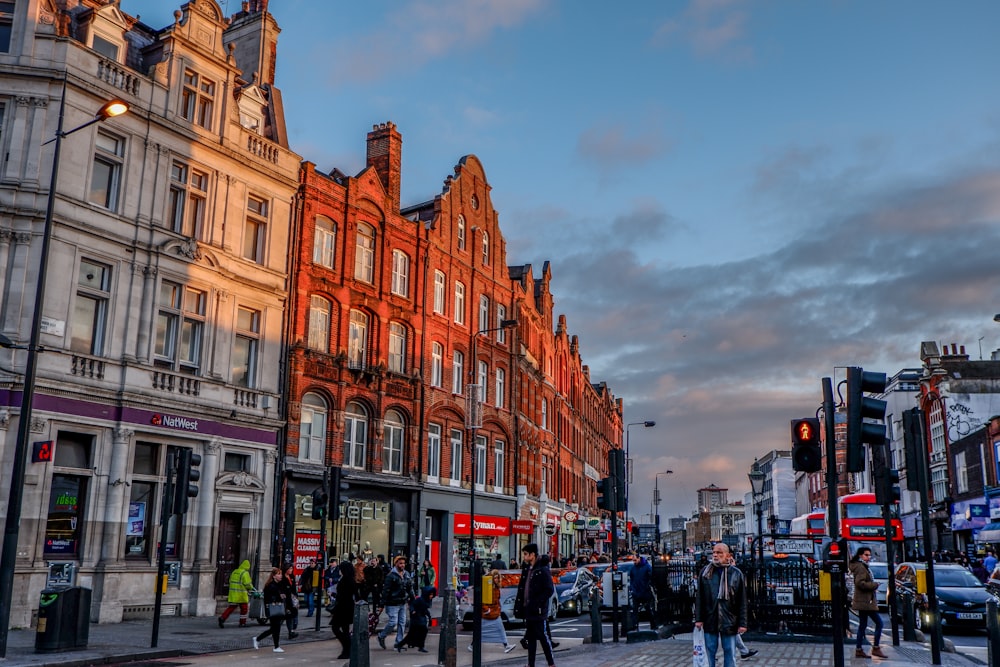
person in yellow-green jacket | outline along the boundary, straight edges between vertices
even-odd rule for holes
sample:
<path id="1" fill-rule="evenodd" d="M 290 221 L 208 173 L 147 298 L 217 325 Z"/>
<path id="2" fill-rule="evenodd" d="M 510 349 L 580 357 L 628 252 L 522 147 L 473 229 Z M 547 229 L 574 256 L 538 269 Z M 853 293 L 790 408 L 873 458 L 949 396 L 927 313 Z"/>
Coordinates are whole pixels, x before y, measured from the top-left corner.
<path id="1" fill-rule="evenodd" d="M 218 619 L 219 628 L 223 628 L 226 620 L 236 608 L 240 609 L 239 627 L 247 626 L 249 603 L 249 593 L 256 590 L 250 576 L 250 560 L 243 560 L 239 567 L 230 574 L 228 598 L 229 605 Z"/>

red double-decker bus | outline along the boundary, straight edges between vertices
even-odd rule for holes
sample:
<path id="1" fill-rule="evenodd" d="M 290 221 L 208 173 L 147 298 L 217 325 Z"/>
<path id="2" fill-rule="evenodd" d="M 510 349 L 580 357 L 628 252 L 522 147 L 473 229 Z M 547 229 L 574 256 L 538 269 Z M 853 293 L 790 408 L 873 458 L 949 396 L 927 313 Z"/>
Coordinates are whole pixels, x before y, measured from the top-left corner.
<path id="1" fill-rule="evenodd" d="M 826 526 L 826 515 L 824 510 L 814 510 L 793 519 L 791 524 L 790 533 L 796 536 L 808 536 L 814 538 L 814 541 L 820 542 L 823 536 L 827 535 Z"/>
<path id="2" fill-rule="evenodd" d="M 886 561 L 885 537 L 885 524 L 881 505 L 876 502 L 875 493 L 855 493 L 839 498 L 838 502 L 841 526 L 840 535 L 848 540 L 849 554 L 852 558 L 858 547 L 865 546 L 871 548 L 873 561 Z M 897 555 L 904 539 L 902 525 L 896 504 L 890 504 L 890 524 L 893 532 L 892 541 L 897 544 Z"/>

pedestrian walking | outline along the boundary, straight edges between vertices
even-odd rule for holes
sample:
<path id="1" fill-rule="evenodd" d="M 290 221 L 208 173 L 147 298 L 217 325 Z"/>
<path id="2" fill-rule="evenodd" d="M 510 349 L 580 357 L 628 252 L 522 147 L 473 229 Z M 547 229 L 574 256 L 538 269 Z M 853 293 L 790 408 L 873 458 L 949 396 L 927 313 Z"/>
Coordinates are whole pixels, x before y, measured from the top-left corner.
<path id="1" fill-rule="evenodd" d="M 398 651 L 402 650 L 401 643 L 404 636 L 407 613 L 407 603 L 412 596 L 405 572 L 406 560 L 405 556 L 399 555 L 393 561 L 393 568 L 386 578 L 382 588 L 381 606 L 386 612 L 388 619 L 386 626 L 377 634 L 377 640 L 382 649 L 386 648 L 385 640 L 391 628 L 395 628 L 397 637 L 393 647 Z"/>
<path id="2" fill-rule="evenodd" d="M 329 599 L 329 605 L 326 611 L 332 611 L 336 592 L 336 587 L 339 582 L 341 575 L 338 558 L 331 558 L 327 568 L 324 572 L 323 583 Z"/>
<path id="3" fill-rule="evenodd" d="M 854 581 L 854 593 L 852 609 L 858 613 L 858 626 L 855 657 L 864 658 L 869 658 L 873 656 L 884 658 L 889 657 L 881 650 L 880 641 L 883 627 L 883 623 L 879 613 L 876 597 L 878 586 L 871 574 L 868 563 L 871 559 L 871 549 L 867 547 L 860 547 L 857 551 L 849 566 L 849 572 Z M 874 635 L 872 646 L 871 655 L 864 652 L 863 645 L 869 617 L 874 623 Z"/>
<path id="4" fill-rule="evenodd" d="M 436 593 L 436 588 L 432 586 L 426 586 L 422 588 L 420 596 L 413 599 L 408 603 L 410 619 L 409 629 L 401 644 L 406 647 L 416 648 L 420 653 L 427 653 L 425 642 L 431 621 L 431 605 Z"/>
<path id="5" fill-rule="evenodd" d="M 314 581 L 314 574 L 319 572 L 316 558 L 310 558 L 308 566 L 303 571 L 298 583 L 303 594 L 307 612 L 306 616 L 309 617 L 313 616 L 315 608 L 315 602 L 314 598 L 317 591 Z"/>
<path id="6" fill-rule="evenodd" d="M 232 572 L 229 579 L 228 606 L 217 620 L 219 627 L 223 628 L 226 620 L 237 608 L 240 610 L 239 627 L 246 627 L 247 623 L 249 607 L 249 593 L 256 591 L 249 573 L 250 567 L 250 560 L 243 560 L 238 568 Z"/>
<path id="7" fill-rule="evenodd" d="M 494 558 L 491 564 L 490 563 L 490 568 L 494 570 L 501 570 L 506 569 L 506 564 L 502 557 L 500 553 L 496 553 Z"/>
<path id="8" fill-rule="evenodd" d="M 733 563 L 728 545 L 721 542 L 715 544 L 712 551 L 712 561 L 702 569 L 699 575 L 696 602 L 695 626 L 705 631 L 705 646 L 709 665 L 714 665 L 720 644 L 723 650 L 723 667 L 735 667 L 736 636 L 745 632 L 747 628 L 747 597 L 745 583 L 742 573 Z"/>
<path id="9" fill-rule="evenodd" d="M 550 560 L 547 554 L 539 556 L 537 544 L 529 543 L 522 550 L 522 572 L 518 587 L 514 610 L 515 617 L 524 619 L 528 654 L 528 667 L 535 667 L 536 642 L 540 642 L 549 667 L 554 667 L 553 650 L 546 628 L 546 622 L 550 605 L 550 600 L 554 592 L 554 586 L 549 565 Z"/>
<path id="10" fill-rule="evenodd" d="M 287 588 L 283 581 L 284 577 L 280 568 L 274 567 L 263 589 L 264 606 L 268 616 L 269 628 L 265 630 L 253 638 L 253 648 L 259 650 L 260 641 L 271 635 L 273 644 L 273 652 L 282 654 L 285 650 L 280 647 L 281 624 L 290 612 L 291 604 L 287 594 Z"/>
<path id="11" fill-rule="evenodd" d="M 428 559 L 423 560 L 418 579 L 421 591 L 427 587 L 436 587 L 436 570 Z"/>
<path id="12" fill-rule="evenodd" d="M 285 617 L 285 623 L 288 630 L 288 635 L 289 639 L 295 639 L 298 635 L 297 631 L 298 622 L 299 600 L 297 592 L 296 579 L 293 566 L 289 566 L 284 573 L 282 584 L 286 597 L 290 604 L 289 605 L 288 613 Z"/>
<path id="13" fill-rule="evenodd" d="M 497 643 L 502 645 L 506 654 L 514 649 L 515 645 L 509 644 L 501 616 L 501 577 L 499 569 L 492 569 L 489 575 L 491 579 L 491 595 L 489 600 L 484 599 L 481 612 L 481 638 L 482 644 Z M 468 650 L 473 650 L 473 645 L 469 644 Z"/>
<path id="14" fill-rule="evenodd" d="M 336 638 L 340 641 L 342 648 L 341 652 L 336 659 L 345 659 L 350 658 L 351 646 L 350 628 L 353 622 L 355 607 L 355 602 L 358 596 L 358 587 L 354 577 L 354 568 L 348 559 L 339 564 L 340 577 L 336 588 L 334 604 L 331 614 L 331 628 Z"/>
<path id="15" fill-rule="evenodd" d="M 644 556 L 640 557 L 630 574 L 629 585 L 632 598 L 633 623 L 635 628 L 639 628 L 639 610 L 644 607 L 648 611 L 650 620 L 650 627 L 655 630 L 655 617 L 654 600 L 652 584 L 652 567 Z"/>

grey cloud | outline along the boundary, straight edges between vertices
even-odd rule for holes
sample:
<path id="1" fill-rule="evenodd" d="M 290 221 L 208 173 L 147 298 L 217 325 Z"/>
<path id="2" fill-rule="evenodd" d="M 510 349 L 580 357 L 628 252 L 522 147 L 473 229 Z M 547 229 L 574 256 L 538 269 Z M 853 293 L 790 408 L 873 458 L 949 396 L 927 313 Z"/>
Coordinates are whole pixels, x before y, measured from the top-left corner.
<path id="1" fill-rule="evenodd" d="M 637 165 L 651 161 L 666 154 L 670 148 L 670 142 L 659 129 L 643 123 L 638 125 L 631 133 L 621 124 L 588 127 L 578 138 L 576 150 L 579 157 L 612 167 L 627 165 Z"/>

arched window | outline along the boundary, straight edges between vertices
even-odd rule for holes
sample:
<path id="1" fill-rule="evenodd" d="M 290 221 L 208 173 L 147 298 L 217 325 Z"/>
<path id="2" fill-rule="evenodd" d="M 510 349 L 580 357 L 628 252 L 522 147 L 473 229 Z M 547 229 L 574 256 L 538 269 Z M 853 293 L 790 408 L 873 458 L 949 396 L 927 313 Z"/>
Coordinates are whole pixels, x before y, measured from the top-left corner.
<path id="1" fill-rule="evenodd" d="M 368 283 L 374 283 L 375 229 L 366 223 L 359 223 L 356 236 L 355 279 Z"/>
<path id="2" fill-rule="evenodd" d="M 302 397 L 301 406 L 299 445 L 298 457 L 300 461 L 306 461 L 322 463 L 324 459 L 328 410 L 326 401 L 320 396 L 314 393 L 307 393 Z"/>
<path id="3" fill-rule="evenodd" d="M 328 300 L 319 296 L 311 296 L 310 303 L 307 346 L 311 349 L 323 352 L 329 352 L 331 307 Z"/>
<path id="4" fill-rule="evenodd" d="M 334 269 L 334 261 L 336 230 L 336 226 L 334 222 L 324 216 L 317 216 L 315 222 L 314 237 L 313 262 L 330 269 Z"/>
<path id="5" fill-rule="evenodd" d="M 352 468 L 365 469 L 366 449 L 369 417 L 364 407 L 357 403 L 353 402 L 348 404 L 345 413 L 344 448 L 344 455 L 343 466 Z"/>
<path id="6" fill-rule="evenodd" d="M 368 343 L 368 315 L 358 310 L 351 310 L 350 319 L 348 349 L 348 366 L 352 369 L 362 369 L 366 367 Z"/>
<path id="7" fill-rule="evenodd" d="M 404 326 L 396 321 L 389 324 L 389 341 L 388 370 L 392 372 L 401 374 L 405 372 L 406 346 L 406 330 Z"/>
<path id="8" fill-rule="evenodd" d="M 402 416 L 396 410 L 390 410 L 385 413 L 384 426 L 383 465 L 383 472 L 402 474 L 403 449 L 405 426 Z"/>
<path id="9" fill-rule="evenodd" d="M 407 254 L 400 250 L 394 250 L 392 257 L 392 273 L 391 290 L 393 294 L 404 297 L 408 297 L 409 273 L 409 258 Z"/>
<path id="10" fill-rule="evenodd" d="M 435 387 L 443 387 L 443 346 L 437 342 L 432 343 L 432 344 L 432 357 L 431 380 L 431 385 Z"/>

